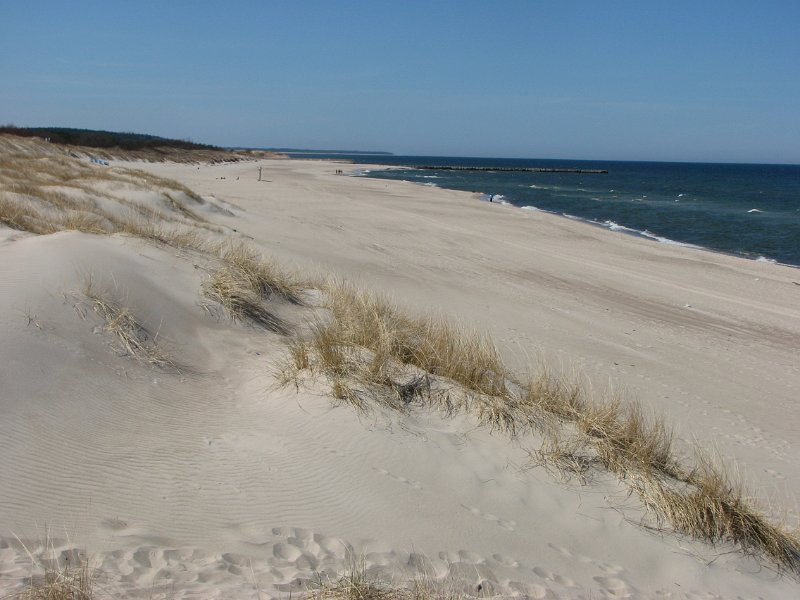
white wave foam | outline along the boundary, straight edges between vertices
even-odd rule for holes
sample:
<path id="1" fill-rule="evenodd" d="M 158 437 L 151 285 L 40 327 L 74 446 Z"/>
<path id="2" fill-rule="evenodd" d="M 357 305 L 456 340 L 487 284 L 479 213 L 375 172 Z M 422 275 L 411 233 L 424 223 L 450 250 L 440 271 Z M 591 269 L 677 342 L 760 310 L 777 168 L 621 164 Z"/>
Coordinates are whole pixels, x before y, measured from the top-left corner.
<path id="1" fill-rule="evenodd" d="M 530 205 L 525 205 L 527 206 L 522 206 L 521 209 L 526 210 L 538 212 L 543 212 L 538 207 Z"/>
<path id="2" fill-rule="evenodd" d="M 610 231 L 619 231 L 644 237 L 666 244 L 690 248 L 701 249 L 701 247 L 696 245 L 677 241 L 661 236 L 659 236 L 647 230 L 639 230 L 624 226 L 610 220 L 603 221 L 605 222 L 593 221 L 588 222 L 607 227 Z"/>
<path id="3" fill-rule="evenodd" d="M 609 220 L 605 220 L 602 224 L 606 226 L 613 231 L 623 231 L 633 233 L 643 233 L 639 231 L 625 226 L 620 225 L 616 222 Z"/>
<path id="4" fill-rule="evenodd" d="M 760 213 L 764 212 L 764 211 L 754 208 L 747 211 L 749 213 Z"/>
<path id="5" fill-rule="evenodd" d="M 657 241 L 661 243 L 683 247 L 701 249 L 701 247 L 693 244 L 676 241 L 662 236 L 659 236 L 647 230 L 640 232 L 644 236 Z"/>
<path id="6" fill-rule="evenodd" d="M 764 262 L 772 264 L 777 264 L 777 262 L 775 259 L 771 259 L 762 255 L 761 255 L 754 259 L 758 262 Z"/>

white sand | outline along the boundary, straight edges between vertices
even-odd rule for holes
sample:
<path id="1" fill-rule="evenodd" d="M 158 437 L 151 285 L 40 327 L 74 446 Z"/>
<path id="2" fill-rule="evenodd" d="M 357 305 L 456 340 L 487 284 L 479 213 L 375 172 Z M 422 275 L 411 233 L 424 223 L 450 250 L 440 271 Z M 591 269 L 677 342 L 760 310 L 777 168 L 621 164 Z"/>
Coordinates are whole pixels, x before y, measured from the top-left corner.
<path id="1" fill-rule="evenodd" d="M 541 469 L 525 469 L 525 450 L 461 417 L 447 420 L 432 414 L 358 416 L 349 406 L 334 408 L 323 390 L 273 389 L 272 368 L 284 349 L 279 337 L 214 319 L 200 305 L 199 288 L 206 274 L 198 257 L 123 236 L 101 237 L 72 233 L 35 237 L 0 228 L 0 592 L 14 589 L 32 569 L 14 534 L 35 553 L 48 536 L 58 552 L 86 551 L 99 567 L 98 593 L 162 597 L 230 598 L 285 597 L 308 581 L 344 570 L 348 553 L 363 557 L 371 572 L 401 582 L 420 573 L 471 593 L 566 598 L 796 598 L 798 584 L 737 553 L 638 528 L 639 505 L 612 479 L 584 487 L 560 484 Z M 395 182 L 335 176 L 338 165 L 307 161 L 263 161 L 265 182 L 257 182 L 257 163 L 218 166 L 136 165 L 183 182 L 208 199 L 208 217 L 249 237 L 281 261 L 321 273 L 339 274 L 390 294 L 411 310 L 443 313 L 491 332 L 511 364 L 521 368 L 538 358 L 582 370 L 599 389 L 611 381 L 669 417 L 683 441 L 717 449 L 725 458 L 736 458 L 757 496 L 774 500 L 794 518 L 800 471 L 797 460 L 800 376 L 800 270 L 636 239 L 553 216 L 480 202 L 470 194 Z M 82 310 L 78 293 L 87 275 L 135 311 L 185 368 L 180 374 L 163 373 L 122 357 L 94 314 Z"/>

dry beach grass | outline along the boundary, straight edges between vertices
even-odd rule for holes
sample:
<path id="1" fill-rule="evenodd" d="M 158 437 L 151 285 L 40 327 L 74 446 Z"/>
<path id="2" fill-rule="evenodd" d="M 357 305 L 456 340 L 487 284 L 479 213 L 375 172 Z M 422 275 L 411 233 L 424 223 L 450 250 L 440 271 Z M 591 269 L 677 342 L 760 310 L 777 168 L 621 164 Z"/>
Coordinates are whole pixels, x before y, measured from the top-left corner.
<path id="1" fill-rule="evenodd" d="M 561 476 L 585 475 L 588 469 L 603 468 L 620 478 L 641 500 L 658 525 L 712 543 L 733 542 L 746 552 L 764 556 L 794 575 L 800 574 L 800 538 L 752 507 L 742 488 L 732 483 L 730 475 L 699 453 L 692 462 L 683 462 L 674 455 L 671 445 L 672 434 L 662 418 L 646 416 L 639 403 L 614 397 L 607 400 L 590 399 L 579 384 L 543 370 L 540 374 L 513 375 L 502 363 L 490 341 L 475 333 L 465 333 L 444 320 L 409 318 L 384 299 L 335 283 L 326 286 L 330 317 L 317 321 L 310 338 L 291 341 L 290 360 L 283 368 L 283 382 L 297 381 L 301 371 L 321 372 L 329 380 L 333 395 L 363 411 L 374 401 L 397 410 L 410 410 L 415 399 L 446 413 L 468 412 L 487 426 L 519 439 L 533 431 L 544 435 L 544 443 L 532 452 L 538 461 L 556 469 Z"/>

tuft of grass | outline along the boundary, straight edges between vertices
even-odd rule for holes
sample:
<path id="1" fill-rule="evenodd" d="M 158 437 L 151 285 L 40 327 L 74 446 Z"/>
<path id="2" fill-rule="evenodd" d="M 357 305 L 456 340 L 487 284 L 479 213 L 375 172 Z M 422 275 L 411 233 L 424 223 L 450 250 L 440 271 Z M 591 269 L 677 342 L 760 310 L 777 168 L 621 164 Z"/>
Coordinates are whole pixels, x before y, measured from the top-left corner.
<path id="1" fill-rule="evenodd" d="M 398 409 L 405 409 L 414 401 L 421 400 L 449 413 L 472 408 L 487 425 L 504 430 L 516 428 L 518 422 L 512 416 L 512 403 L 496 401 L 504 394 L 507 374 L 497 351 L 487 338 L 465 332 L 447 322 L 431 318 L 413 319 L 402 314 L 385 298 L 361 293 L 345 285 L 334 282 L 326 285 L 328 318 L 320 319 L 313 325 L 309 339 L 296 339 L 290 344 L 289 357 L 280 374 L 280 379 L 285 382 L 293 381 L 301 371 L 308 369 L 327 374 L 334 387 L 334 395 L 361 408 L 376 400 Z"/>
<path id="2" fill-rule="evenodd" d="M 227 313 L 234 321 L 247 322 L 257 326 L 282 335 L 288 335 L 290 331 L 288 324 L 266 307 L 265 301 L 261 294 L 253 288 L 250 281 L 237 270 L 229 266 L 225 266 L 212 273 L 202 286 L 202 291 L 206 297 L 222 306 Z"/>
<path id="3" fill-rule="evenodd" d="M 29 587 L 11 597 L 17 600 L 91 600 L 93 596 L 93 578 L 87 562 L 83 561 L 81 565 L 71 568 L 68 563 L 59 569 L 47 569 L 41 578 L 32 578 Z"/>
<path id="4" fill-rule="evenodd" d="M 599 459 L 608 470 L 622 477 L 632 470 L 655 473 L 683 480 L 685 476 L 673 455 L 672 448 L 673 432 L 667 428 L 663 418 L 646 417 L 639 403 L 624 403 L 616 396 L 611 401 L 587 405 L 577 417 L 576 422 L 582 434 L 588 438 L 598 455 Z"/>
<path id="5" fill-rule="evenodd" d="M 334 581 L 324 582 L 310 590 L 306 597 L 315 600 L 400 600 L 409 597 L 405 589 L 393 588 L 383 583 L 370 579 L 367 575 L 363 562 L 360 568 L 352 570 Z"/>
<path id="6" fill-rule="evenodd" d="M 647 510 L 654 515 L 658 526 L 666 524 L 679 533 L 698 538 L 712 544 L 723 542 L 733 543 L 749 555 L 769 557 L 779 568 L 800 577 L 800 535 L 770 521 L 749 502 L 741 484 L 733 481 L 728 472 L 714 465 L 707 456 L 698 453 L 696 470 L 687 478 L 688 482 L 682 485 L 678 482 L 636 474 L 631 483 L 632 489 L 637 493 Z"/>
<path id="7" fill-rule="evenodd" d="M 246 322 L 286 336 L 291 332 L 288 324 L 267 307 L 267 303 L 275 301 L 284 301 L 297 305 L 303 305 L 303 294 L 307 284 L 303 283 L 296 275 L 284 269 L 265 257 L 251 245 L 241 241 L 204 244 L 202 248 L 205 252 L 218 256 L 222 264 L 203 284 L 202 291 L 206 297 L 222 306 L 234 321 Z"/>
<path id="8" fill-rule="evenodd" d="M 365 558 L 351 559 L 351 565 L 343 575 L 334 580 L 320 580 L 300 596 L 310 600 L 466 600 L 471 597 L 448 590 L 443 594 L 438 588 L 428 577 L 417 578 L 410 586 L 404 586 L 391 582 L 385 582 L 369 575 Z"/>
<path id="9" fill-rule="evenodd" d="M 217 245 L 216 253 L 256 294 L 266 298 L 275 295 L 293 304 L 298 305 L 302 304 L 303 291 L 306 286 L 292 273 L 283 269 L 273 261 L 264 257 L 261 253 L 252 246 L 240 241 Z"/>
<path id="10" fill-rule="evenodd" d="M 121 305 L 108 294 L 98 290 L 91 276 L 86 279 L 83 295 L 90 303 L 91 310 L 100 315 L 104 322 L 103 329 L 116 337 L 122 351 L 126 354 L 143 363 L 167 370 L 176 368 L 175 364 L 157 343 L 158 334 L 153 334 L 139 321 L 130 309 Z"/>

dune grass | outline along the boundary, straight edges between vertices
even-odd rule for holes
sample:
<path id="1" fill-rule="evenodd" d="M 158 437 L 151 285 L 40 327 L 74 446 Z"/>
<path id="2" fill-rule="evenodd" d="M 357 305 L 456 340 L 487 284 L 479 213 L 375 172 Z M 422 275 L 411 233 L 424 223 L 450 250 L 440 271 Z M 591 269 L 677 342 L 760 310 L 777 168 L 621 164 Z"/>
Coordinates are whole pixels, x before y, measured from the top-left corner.
<path id="1" fill-rule="evenodd" d="M 88 302 L 90 309 L 101 317 L 104 323 L 102 329 L 116 337 L 118 350 L 122 353 L 133 358 L 138 361 L 165 370 L 173 370 L 177 368 L 175 363 L 158 343 L 158 332 L 152 333 L 138 320 L 131 309 L 122 305 L 114 299 L 110 293 L 99 289 L 91 276 L 86 279 L 83 295 Z"/>
<path id="2" fill-rule="evenodd" d="M 383 581 L 369 575 L 364 557 L 357 559 L 351 559 L 351 563 L 344 573 L 334 579 L 321 579 L 298 596 L 302 598 L 312 600 L 468 600 L 472 598 L 503 597 L 495 595 L 489 596 L 476 589 L 476 594 L 472 595 L 457 591 L 453 587 L 451 581 L 440 582 L 431 578 L 425 573 L 421 573 L 407 585 Z"/>
<path id="3" fill-rule="evenodd" d="M 203 284 L 202 291 L 207 298 L 221 306 L 233 321 L 244 322 L 287 336 L 290 330 L 288 324 L 278 316 L 268 307 L 262 294 L 251 286 L 251 282 L 235 269 L 230 266 L 226 266 L 213 272 Z"/>
<path id="4" fill-rule="evenodd" d="M 503 364 L 496 349 L 485 336 L 462 330 L 442 319 L 408 317 L 385 299 L 334 282 L 326 287 L 328 314 L 314 323 L 308 336 L 291 339 L 286 362 L 279 368 L 279 381 L 299 385 L 302 372 L 325 376 L 335 397 L 365 411 L 376 403 L 403 412 L 418 404 L 449 413 L 469 413 L 485 425 L 517 439 L 533 439 L 535 433 L 544 441 L 532 453 L 539 463 L 567 478 L 576 475 L 585 481 L 591 471 L 600 469 L 613 474 L 638 496 L 657 526 L 714 544 L 733 543 L 745 552 L 767 558 L 780 569 L 800 576 L 800 537 L 760 512 L 722 467 L 714 465 L 698 451 L 690 462 L 677 459 L 672 447 L 672 433 L 661 417 L 647 415 L 640 404 L 613 395 L 607 399 L 591 399 L 580 384 L 543 370 L 538 374 L 519 376 L 510 372 Z"/>
<path id="5" fill-rule="evenodd" d="M 251 324 L 286 336 L 292 331 L 287 322 L 275 314 L 274 306 L 277 301 L 302 306 L 304 291 L 309 285 L 292 272 L 282 268 L 273 261 L 266 258 L 253 246 L 242 241 L 224 241 L 205 245 L 204 250 L 219 259 L 220 266 L 212 271 L 202 287 L 203 294 L 210 300 L 220 305 L 232 320 Z"/>
<path id="6" fill-rule="evenodd" d="M 30 584 L 20 592 L 7 598 L 17 600 L 93 600 L 93 575 L 87 563 L 83 562 L 80 566 L 72 567 L 67 564 L 58 569 L 46 569 L 42 578 L 31 578 Z"/>

